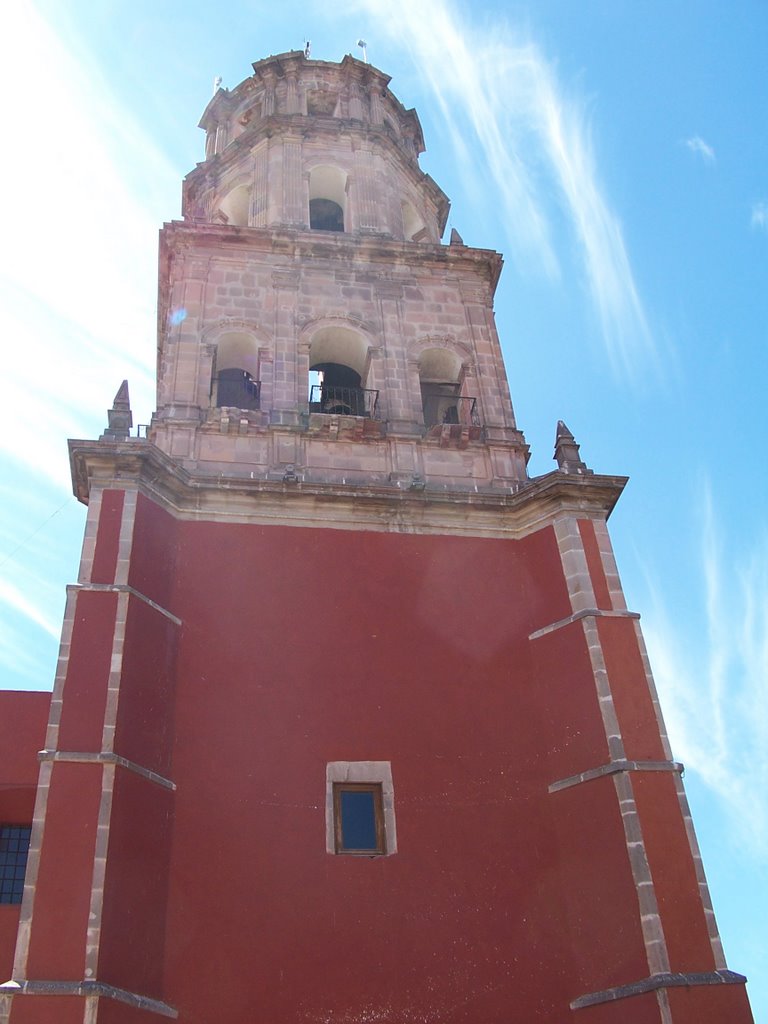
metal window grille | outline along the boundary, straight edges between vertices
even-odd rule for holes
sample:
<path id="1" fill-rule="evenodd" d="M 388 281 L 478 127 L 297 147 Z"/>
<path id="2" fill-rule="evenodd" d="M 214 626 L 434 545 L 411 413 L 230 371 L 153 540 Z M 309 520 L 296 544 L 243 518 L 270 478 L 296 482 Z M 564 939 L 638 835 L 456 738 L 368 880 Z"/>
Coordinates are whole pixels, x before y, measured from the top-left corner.
<path id="1" fill-rule="evenodd" d="M 21 904 L 31 833 L 31 826 L 19 825 L 0 826 L 0 904 Z"/>

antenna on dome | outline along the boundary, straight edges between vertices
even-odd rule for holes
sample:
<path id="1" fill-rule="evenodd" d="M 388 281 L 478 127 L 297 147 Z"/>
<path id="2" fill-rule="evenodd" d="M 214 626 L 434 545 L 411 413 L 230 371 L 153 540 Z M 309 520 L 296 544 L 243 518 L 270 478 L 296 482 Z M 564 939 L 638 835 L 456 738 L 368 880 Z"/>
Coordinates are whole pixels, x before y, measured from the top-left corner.
<path id="1" fill-rule="evenodd" d="M 215 76 L 213 84 L 213 94 L 215 95 L 217 91 L 221 88 L 222 84 L 222 76 Z"/>
<path id="2" fill-rule="evenodd" d="M 362 49 L 363 58 L 363 62 L 367 64 L 368 63 L 367 50 L 367 43 L 364 39 L 359 39 L 356 45 Z"/>

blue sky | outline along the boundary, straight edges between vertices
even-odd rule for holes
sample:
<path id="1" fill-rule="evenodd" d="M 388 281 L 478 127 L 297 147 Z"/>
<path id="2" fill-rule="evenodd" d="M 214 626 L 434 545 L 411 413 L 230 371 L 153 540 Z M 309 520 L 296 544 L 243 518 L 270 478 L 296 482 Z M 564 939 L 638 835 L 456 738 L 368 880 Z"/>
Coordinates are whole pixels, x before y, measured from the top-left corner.
<path id="1" fill-rule="evenodd" d="M 768 6 L 764 3 L 601 0 L 449 4 L 443 0 L 359 0 L 334 13 L 325 2 L 199 4 L 193 0 L 33 0 L 6 6 L 0 37 L 8 113 L 0 178 L 7 201 L 0 265 L 4 368 L 0 431 L 0 686 L 47 689 L 52 685 L 65 583 L 75 580 L 85 512 L 70 492 L 65 438 L 99 436 L 116 387 L 128 377 L 136 422 L 147 422 L 153 406 L 157 229 L 179 214 L 181 179 L 203 156 L 203 134 L 195 127 L 218 74 L 230 88 L 247 76 L 253 60 L 312 42 L 312 56 L 337 61 L 365 37 L 371 61 L 391 75 L 395 94 L 420 113 L 428 150 L 421 163 L 453 200 L 450 222 L 470 245 L 499 249 L 507 260 L 497 297 L 497 319 L 519 424 L 532 448 L 531 472 L 550 470 L 556 420 L 566 420 L 592 469 L 631 477 L 610 525 L 628 601 L 641 618 L 676 753 L 687 765 L 686 780 L 730 967 L 748 974 L 756 1021 L 768 1022 L 768 554 L 765 410 L 768 313 L 768 74 Z"/>

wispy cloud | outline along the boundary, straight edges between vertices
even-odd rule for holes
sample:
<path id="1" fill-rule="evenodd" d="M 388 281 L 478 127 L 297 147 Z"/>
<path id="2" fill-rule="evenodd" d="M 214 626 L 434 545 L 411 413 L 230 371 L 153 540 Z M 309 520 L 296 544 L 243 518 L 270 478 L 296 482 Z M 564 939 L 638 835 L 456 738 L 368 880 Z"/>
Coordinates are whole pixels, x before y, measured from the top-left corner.
<path id="1" fill-rule="evenodd" d="M 768 201 L 764 200 L 758 200 L 752 206 L 750 222 L 753 229 L 768 231 Z"/>
<path id="2" fill-rule="evenodd" d="M 555 282 L 562 274 L 553 236 L 563 210 L 578 243 L 584 274 L 599 320 L 606 349 L 615 367 L 630 373 L 654 351 L 654 344 L 630 264 L 620 222 L 602 193 L 593 152 L 586 104 L 581 96 L 564 88 L 553 67 L 534 43 L 517 37 L 500 22 L 491 34 L 472 25 L 445 0 L 423 0 L 416 6 L 404 0 L 361 0 L 361 6 L 391 38 L 410 48 L 415 67 L 421 72 L 441 111 L 469 192 L 479 193 L 478 183 L 485 173 L 491 177 L 484 190 L 501 203 L 508 234 L 508 248 L 523 273 L 535 268 Z"/>
<path id="3" fill-rule="evenodd" d="M 768 626 L 768 536 L 739 563 L 726 551 L 708 487 L 704 487 L 701 548 L 702 598 L 706 611 L 707 633 L 688 645 L 683 642 L 679 620 L 655 593 L 651 613 L 644 618 L 644 630 L 675 753 L 719 796 L 741 842 L 759 857 L 768 855 Z"/>
<path id="4" fill-rule="evenodd" d="M 6 613 L 10 612 L 15 613 L 29 620 L 42 629 L 51 637 L 58 639 L 61 627 L 59 623 L 52 618 L 47 617 L 40 609 L 37 604 L 33 602 L 13 584 L 7 580 L 0 580 L 0 605 L 5 606 Z"/>
<path id="5" fill-rule="evenodd" d="M 104 420 L 105 410 L 122 378 L 130 376 L 134 400 L 146 409 L 152 408 L 154 305 L 157 225 L 175 204 L 179 175 L 102 80 L 96 63 L 84 51 L 74 57 L 70 41 L 63 41 L 31 4 L 13 6 L 0 54 L 11 81 L 23 82 L 28 109 L 50 109 L 50 96 L 56 96 L 55 116 L 20 119 L 12 143 L 23 162 L 23 176 L 6 161 L 0 168 L 0 189 L 13 197 L 4 214 L 4 244 L 0 249 L 0 300 L 6 344 L 0 454 L 16 460 L 22 455 L 31 471 L 65 487 L 68 474 L 62 436 L 91 436 Z M 17 431 L 23 425 L 25 446 L 17 444 Z"/>
<path id="6" fill-rule="evenodd" d="M 714 149 L 699 136 L 695 135 L 685 139 L 684 144 L 691 152 L 703 159 L 705 163 L 714 163 L 716 158 Z"/>

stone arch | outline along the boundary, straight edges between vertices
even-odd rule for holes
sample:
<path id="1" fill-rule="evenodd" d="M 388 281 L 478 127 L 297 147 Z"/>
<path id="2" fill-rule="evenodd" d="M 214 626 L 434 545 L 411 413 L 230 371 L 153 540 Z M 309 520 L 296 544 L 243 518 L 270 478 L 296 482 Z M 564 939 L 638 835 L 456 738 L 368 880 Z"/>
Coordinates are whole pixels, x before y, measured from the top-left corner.
<path id="1" fill-rule="evenodd" d="M 422 336 L 409 344 L 409 358 L 418 363 L 422 352 L 428 349 L 444 349 L 456 353 L 466 371 L 472 367 L 472 352 L 468 345 L 459 341 L 452 335 L 430 335 Z"/>
<path id="2" fill-rule="evenodd" d="M 334 318 L 313 323 L 305 328 L 304 333 L 308 355 L 308 394 L 311 412 L 369 416 L 375 415 L 376 393 L 366 387 L 372 346 L 368 337 L 352 319 Z"/>
<path id="3" fill-rule="evenodd" d="M 404 237 L 408 241 L 427 241 L 427 227 L 423 217 L 420 215 L 415 206 L 409 199 L 404 199 L 401 203 Z"/>
<path id="4" fill-rule="evenodd" d="M 250 217 L 250 204 L 251 192 L 249 186 L 240 183 L 230 190 L 218 204 L 218 210 L 226 224 L 238 226 L 248 226 Z"/>
<path id="5" fill-rule="evenodd" d="M 211 359 L 210 393 L 212 406 L 256 410 L 260 408 L 261 388 L 260 371 L 265 338 L 263 330 L 243 321 L 231 320 L 221 322 L 208 330 L 203 337 L 204 346 Z"/>
<path id="6" fill-rule="evenodd" d="M 470 409 L 467 399 L 461 394 L 468 368 L 466 347 L 457 343 L 453 339 L 428 337 L 421 339 L 411 349 L 417 367 L 424 423 L 428 429 L 446 424 L 458 424 L 474 414 L 474 405 Z"/>
<path id="7" fill-rule="evenodd" d="M 347 219 L 347 192 L 348 174 L 336 165 L 320 164 L 309 169 L 309 221 L 311 230 L 345 231 Z"/>

